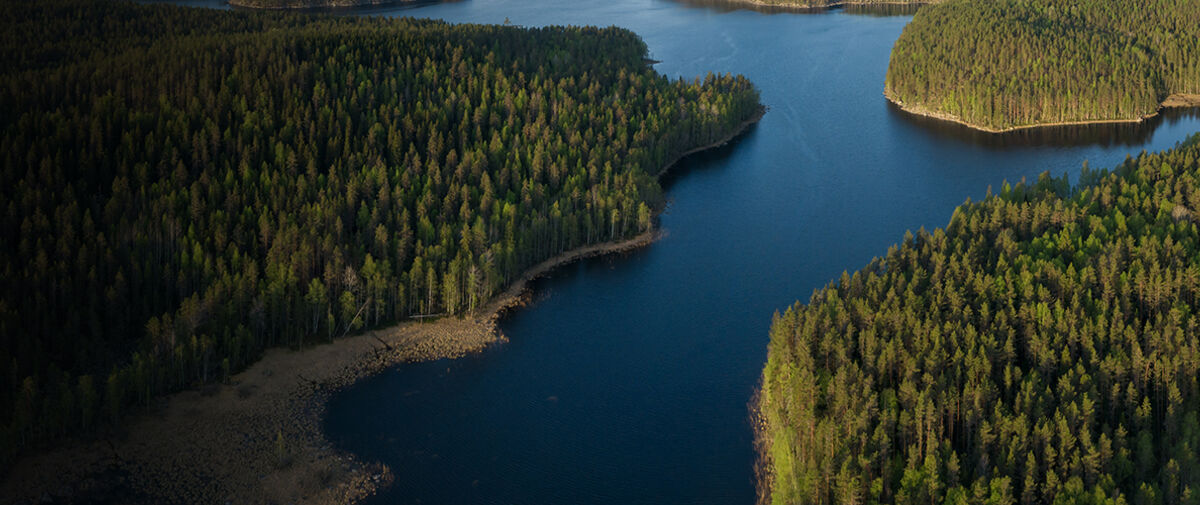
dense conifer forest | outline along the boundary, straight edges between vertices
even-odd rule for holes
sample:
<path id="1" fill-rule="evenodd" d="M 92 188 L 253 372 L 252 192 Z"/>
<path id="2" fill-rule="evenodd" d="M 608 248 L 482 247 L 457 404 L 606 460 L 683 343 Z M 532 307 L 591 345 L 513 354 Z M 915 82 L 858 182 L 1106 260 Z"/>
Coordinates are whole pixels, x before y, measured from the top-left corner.
<path id="1" fill-rule="evenodd" d="M 1020 126 L 1049 123 L 1136 119 L 1155 113 L 1165 98 L 1172 94 L 1200 94 L 1200 0 L 952 0 L 920 10 L 902 33 L 894 47 L 886 81 L 886 94 L 914 111 L 949 116 L 973 125 L 999 130 Z"/>
<path id="2" fill-rule="evenodd" d="M 1200 190 L 1200 139 L 1199 135 L 1173 150 L 1128 159 L 1111 172 L 1085 170 L 1077 187 L 1045 175 L 1035 185 L 1020 184 L 955 209 L 947 228 L 910 235 L 861 271 L 842 277 L 774 319 L 759 404 L 764 429 L 761 440 L 771 503 L 842 504 L 1079 504 L 1194 505 L 1200 503 Z"/>
<path id="3" fill-rule="evenodd" d="M 429 0 L 229 0 L 229 4 L 240 7 L 259 9 L 299 9 L 356 7 L 372 5 L 396 4 L 424 2 Z"/>
<path id="4" fill-rule="evenodd" d="M 24 450 L 68 435 L 119 424 L 130 408 L 151 403 L 157 395 L 229 377 L 272 346 L 300 346 L 423 314 L 460 314 L 474 310 L 535 263 L 578 246 L 629 237 L 649 229 L 662 193 L 655 174 L 681 153 L 726 137 L 761 112 L 756 89 L 742 77 L 710 75 L 692 82 L 669 80 L 645 64 L 646 45 L 630 31 L 613 28 L 525 28 L 448 24 L 432 21 L 216 11 L 103 0 L 4 1 L 0 14 L 0 44 L 22 50 L 0 53 L 0 312 L 0 464 Z"/>

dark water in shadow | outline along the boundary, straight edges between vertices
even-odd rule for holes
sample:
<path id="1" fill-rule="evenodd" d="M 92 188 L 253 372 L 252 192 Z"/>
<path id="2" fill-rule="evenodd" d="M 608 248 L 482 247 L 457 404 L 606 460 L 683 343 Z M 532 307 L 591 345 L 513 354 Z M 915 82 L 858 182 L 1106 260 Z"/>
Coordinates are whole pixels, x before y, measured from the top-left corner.
<path id="1" fill-rule="evenodd" d="M 747 407 L 763 364 L 771 315 L 847 270 L 857 269 L 901 238 L 906 230 L 944 225 L 956 205 L 1008 180 L 1032 179 L 1044 171 L 1076 177 L 1084 159 L 1094 167 L 1111 166 L 1133 151 L 1166 149 L 1200 128 L 1196 114 L 1171 115 L 1140 128 L 1098 131 L 1072 129 L 1001 137 L 980 136 L 914 120 L 891 110 L 881 91 L 891 47 L 909 18 L 850 15 L 843 9 L 814 14 L 779 14 L 689 6 L 673 0 L 470 0 L 411 9 L 372 8 L 354 13 L 434 17 L 456 22 L 619 25 L 642 34 L 661 73 L 690 78 L 710 71 L 743 73 L 757 83 L 769 112 L 755 129 L 727 147 L 687 158 L 666 179 L 671 206 L 660 221 L 668 236 L 640 252 L 573 263 L 534 285 L 536 302 L 507 316 L 501 325 L 511 342 L 465 359 L 400 366 L 355 384 L 331 399 L 325 430 L 337 447 L 392 467 L 397 482 L 371 503 L 581 503 L 749 504 L 754 500 L 753 451 Z"/>
<path id="2" fill-rule="evenodd" d="M 1130 123 L 1111 123 L 1068 126 L 1052 126 L 1018 130 L 998 134 L 985 132 L 959 124 L 909 113 L 889 101 L 888 106 L 893 115 L 918 127 L 938 135 L 986 148 L 1001 150 L 1014 147 L 1042 146 L 1047 147 L 1070 147 L 1096 145 L 1108 147 L 1138 148 L 1150 140 L 1162 124 L 1173 126 L 1182 122 L 1193 124 L 1200 116 L 1200 108 L 1164 108 L 1158 115 L 1140 122 Z"/>

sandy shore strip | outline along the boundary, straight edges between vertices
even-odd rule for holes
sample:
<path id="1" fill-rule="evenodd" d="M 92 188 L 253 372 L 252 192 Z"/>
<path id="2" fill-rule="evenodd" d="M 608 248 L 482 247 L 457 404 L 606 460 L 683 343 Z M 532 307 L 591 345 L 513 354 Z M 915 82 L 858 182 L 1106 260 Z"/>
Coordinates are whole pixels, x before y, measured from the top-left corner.
<path id="1" fill-rule="evenodd" d="M 333 450 L 319 429 L 328 393 L 356 379 L 395 363 L 457 356 L 483 348 L 499 339 L 487 320 L 446 318 L 428 323 L 407 323 L 300 350 L 270 349 L 263 358 L 225 384 L 169 395 L 156 407 L 130 421 L 123 430 L 96 441 L 70 446 L 21 460 L 4 481 L 0 494 L 13 500 L 36 503 L 51 499 L 67 502 L 78 500 L 124 503 L 339 503 L 364 497 L 391 477 L 386 468 L 362 463 Z"/>
<path id="2" fill-rule="evenodd" d="M 527 303 L 529 283 L 561 266 L 589 257 L 628 251 L 651 244 L 662 235 L 654 229 L 628 239 L 577 248 L 533 266 L 483 308 L 467 316 L 407 322 L 299 350 L 277 348 L 267 351 L 262 359 L 231 378 L 230 382 L 168 395 L 130 421 L 122 429 L 91 440 L 70 442 L 54 450 L 22 458 L 0 484 L 0 503 L 70 503 L 78 501 L 124 503 L 278 503 L 301 504 L 354 503 L 393 481 L 393 470 L 334 449 L 321 430 L 328 397 L 342 387 L 397 364 L 459 357 L 507 339 L 497 331 L 497 322 L 504 312 Z M 763 116 L 764 108 L 721 141 L 683 153 L 663 166 L 659 177 L 688 154 L 720 146 L 739 136 Z"/>
<path id="3" fill-rule="evenodd" d="M 1179 93 L 1171 94 L 1162 102 L 1157 110 L 1152 113 L 1135 118 L 1072 121 L 1028 124 L 1004 128 L 994 128 L 970 123 L 954 115 L 937 111 L 919 105 L 907 104 L 895 98 L 885 90 L 884 97 L 906 113 L 959 124 L 975 130 L 991 133 L 1002 133 L 1047 127 L 1139 123 L 1157 116 L 1165 108 L 1181 108 L 1200 107 L 1200 94 Z"/>

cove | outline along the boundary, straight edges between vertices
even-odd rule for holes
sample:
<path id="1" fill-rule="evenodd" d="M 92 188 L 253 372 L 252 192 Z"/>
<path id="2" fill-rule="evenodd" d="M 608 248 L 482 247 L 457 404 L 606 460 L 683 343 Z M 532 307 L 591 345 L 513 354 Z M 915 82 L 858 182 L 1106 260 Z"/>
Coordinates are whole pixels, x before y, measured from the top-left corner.
<path id="1" fill-rule="evenodd" d="M 760 88 L 768 112 L 759 124 L 727 147 L 686 158 L 664 180 L 671 205 L 659 219 L 666 236 L 645 250 L 572 264 L 533 285 L 534 302 L 509 314 L 500 325 L 510 342 L 464 359 L 399 366 L 346 388 L 330 399 L 325 434 L 339 448 L 392 467 L 396 482 L 372 499 L 371 503 L 752 503 L 755 498 L 754 453 L 748 407 L 764 361 L 770 315 L 848 271 L 858 269 L 913 229 L 944 226 L 955 206 L 1009 180 L 1033 179 L 1044 170 L 1076 179 L 1082 162 L 1108 168 L 1132 152 L 1166 149 L 1200 128 L 1195 113 L 1176 113 L 1142 125 L 1040 130 L 1005 136 L 978 136 L 947 125 L 918 120 L 891 107 L 881 94 L 891 46 L 911 16 L 871 16 L 836 10 L 818 13 L 768 13 L 664 0 L 470 0 L 454 3 L 358 10 L 353 14 L 432 17 L 454 22 L 619 25 L 644 37 L 660 72 L 689 79 L 710 71 L 746 74 Z"/>

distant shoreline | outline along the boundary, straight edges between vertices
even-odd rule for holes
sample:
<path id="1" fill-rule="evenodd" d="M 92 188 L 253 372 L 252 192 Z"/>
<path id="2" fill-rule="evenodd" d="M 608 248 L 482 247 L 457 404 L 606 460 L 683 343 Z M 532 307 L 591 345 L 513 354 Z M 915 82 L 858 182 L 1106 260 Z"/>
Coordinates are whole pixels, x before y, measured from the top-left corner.
<path id="1" fill-rule="evenodd" d="M 943 0 L 925 0 L 915 1 L 893 0 L 885 1 L 851 0 L 838 1 L 826 4 L 815 4 L 807 2 L 773 2 L 765 0 L 728 0 L 731 5 L 739 4 L 752 6 L 802 10 L 820 10 L 851 6 L 922 6 L 937 3 Z"/>
<path id="2" fill-rule="evenodd" d="M 1165 109 L 1172 108 L 1185 108 L 1200 107 L 1200 94 L 1182 93 L 1176 93 L 1168 95 L 1154 112 L 1135 118 L 1128 118 L 1093 120 L 1067 121 L 1028 124 L 1002 128 L 996 128 L 970 123 L 954 115 L 937 111 L 923 106 L 907 104 L 897 99 L 885 90 L 883 94 L 886 99 L 904 112 L 918 116 L 954 123 L 979 131 L 990 133 L 1005 133 L 1047 127 L 1076 126 L 1112 124 L 1130 124 L 1139 123 L 1157 116 Z"/>
<path id="3" fill-rule="evenodd" d="M 243 0 L 228 0 L 228 4 L 233 7 L 258 10 L 295 10 L 318 9 L 346 9 L 362 7 L 377 7 L 408 4 L 419 4 L 430 3 L 426 0 L 317 0 L 313 1 L 305 0 L 285 0 L 276 4 L 272 2 L 259 2 Z"/>
<path id="4" fill-rule="evenodd" d="M 371 7 L 406 4 L 424 3 L 428 0 L 283 0 L 279 2 L 257 2 L 253 0 L 228 0 L 229 5 L 241 8 L 264 10 L 292 10 L 338 8 Z M 839 1 L 827 4 L 816 4 L 805 2 L 791 2 L 777 3 L 764 0 L 728 0 L 731 5 L 740 4 L 753 6 L 803 10 L 811 10 L 826 9 L 850 6 L 886 6 L 909 5 L 917 6 L 937 3 L 942 0 L 926 0 L 914 1 L 896 0 L 880 1 L 858 0 L 849 0 Z"/>
<path id="5" fill-rule="evenodd" d="M 299 350 L 272 348 L 258 361 L 223 384 L 170 394 L 131 422 L 127 429 L 96 440 L 75 442 L 46 453 L 25 457 L 0 483 L 0 495 L 33 502 L 78 497 L 103 501 L 122 501 L 130 496 L 193 503 L 354 503 L 369 496 L 393 480 L 393 469 L 336 450 L 321 428 L 329 397 L 340 389 L 397 364 L 461 357 L 507 340 L 497 329 L 498 320 L 507 312 L 527 303 L 530 283 L 560 267 L 585 258 L 633 250 L 653 243 L 663 235 L 654 225 L 649 230 L 628 239 L 599 243 L 569 250 L 526 269 L 520 277 L 473 314 L 420 321 L 413 320 Z M 762 118 L 766 107 L 761 109 L 719 141 L 684 152 L 664 164 L 656 176 L 662 177 L 685 156 L 729 143 Z M 113 484 L 114 476 L 124 476 L 122 484 Z"/>

